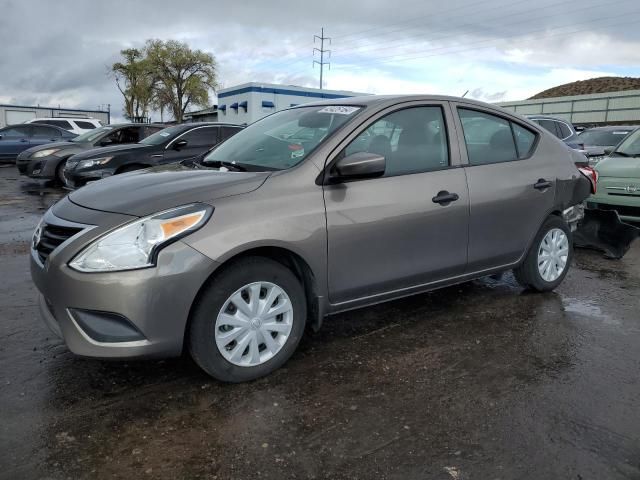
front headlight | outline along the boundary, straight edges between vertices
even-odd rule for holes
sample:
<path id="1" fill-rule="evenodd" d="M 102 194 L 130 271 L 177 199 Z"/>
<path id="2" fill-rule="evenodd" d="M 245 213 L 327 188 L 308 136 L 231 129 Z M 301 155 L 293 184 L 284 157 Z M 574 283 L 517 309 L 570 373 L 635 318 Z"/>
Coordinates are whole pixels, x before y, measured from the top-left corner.
<path id="1" fill-rule="evenodd" d="M 48 156 L 53 155 L 58 152 L 61 148 L 52 148 L 48 149 L 42 150 L 35 152 L 32 156 L 32 158 L 40 158 Z"/>
<path id="2" fill-rule="evenodd" d="M 109 162 L 114 156 L 109 156 L 107 157 L 103 157 L 92 159 L 79 161 L 76 168 L 80 169 L 93 167 L 103 165 Z"/>
<path id="3" fill-rule="evenodd" d="M 196 230 L 203 226 L 211 215 L 213 208 L 202 204 L 194 204 L 176 208 L 137 220 L 115 230 L 97 239 L 72 259 L 69 265 L 72 269 L 83 272 L 99 272 L 129 270 L 154 266 L 157 251 L 171 242 Z"/>

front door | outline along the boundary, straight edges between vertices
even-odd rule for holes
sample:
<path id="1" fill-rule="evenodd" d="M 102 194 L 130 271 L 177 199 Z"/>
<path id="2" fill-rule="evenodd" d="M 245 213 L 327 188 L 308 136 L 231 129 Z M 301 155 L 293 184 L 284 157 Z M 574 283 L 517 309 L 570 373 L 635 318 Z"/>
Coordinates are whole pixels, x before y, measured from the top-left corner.
<path id="1" fill-rule="evenodd" d="M 337 157 L 363 151 L 380 154 L 386 158 L 386 169 L 383 177 L 324 186 L 328 239 L 328 289 L 331 303 L 336 304 L 369 297 L 373 299 L 384 294 L 425 284 L 462 274 L 467 262 L 467 229 L 469 202 L 464 169 L 459 168 L 459 155 L 457 145 L 448 141 L 452 126 L 447 102 L 398 109 L 378 115 L 365 126 Z M 455 194 L 456 200 L 442 201 L 446 194 Z"/>

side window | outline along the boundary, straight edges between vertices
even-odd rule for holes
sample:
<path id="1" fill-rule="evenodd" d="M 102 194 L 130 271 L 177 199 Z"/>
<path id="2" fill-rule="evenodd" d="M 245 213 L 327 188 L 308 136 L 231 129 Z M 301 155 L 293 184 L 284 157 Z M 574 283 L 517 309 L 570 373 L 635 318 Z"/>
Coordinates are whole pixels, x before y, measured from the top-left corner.
<path id="1" fill-rule="evenodd" d="M 449 166 L 449 156 L 447 134 L 442 107 L 416 107 L 408 108 L 391 113 L 376 121 L 351 142 L 344 150 L 345 155 L 361 152 L 375 153 L 384 156 L 386 161 L 385 177 L 438 170 Z"/>
<path id="2" fill-rule="evenodd" d="M 220 141 L 227 140 L 225 139 L 229 138 L 239 132 L 242 129 L 235 127 L 221 127 L 220 131 L 221 133 L 220 137 Z"/>
<path id="3" fill-rule="evenodd" d="M 213 146 L 216 142 L 216 138 L 217 128 L 213 127 L 206 127 L 204 128 L 197 128 L 183 135 L 179 140 L 187 140 L 187 148 L 194 147 L 200 147 Z"/>
<path id="4" fill-rule="evenodd" d="M 46 121 L 36 122 L 39 123 L 44 123 L 50 125 L 57 126 L 64 129 L 69 130 L 73 130 L 72 126 L 68 121 L 64 120 L 44 120 Z"/>
<path id="5" fill-rule="evenodd" d="M 534 145 L 536 137 L 535 133 L 517 124 L 512 123 L 513 133 L 516 141 L 516 145 L 518 153 L 518 158 L 521 159 L 528 157 L 530 155 Z"/>
<path id="6" fill-rule="evenodd" d="M 109 135 L 109 139 L 111 139 L 114 144 L 123 144 L 136 143 L 140 140 L 139 136 L 140 127 L 126 127 L 118 130 Z"/>
<path id="7" fill-rule="evenodd" d="M 43 126 L 39 126 L 35 125 L 33 127 L 33 137 L 37 139 L 56 139 L 61 137 L 60 131 L 53 128 Z"/>
<path id="8" fill-rule="evenodd" d="M 91 129 L 95 129 L 96 127 L 93 123 L 85 121 L 74 120 L 75 123 L 79 128 L 84 129 L 90 130 Z"/>
<path id="9" fill-rule="evenodd" d="M 510 122 L 500 117 L 483 112 L 462 108 L 458 110 L 463 129 L 467 152 L 470 165 L 480 165 L 512 161 L 518 159 L 514 137 L 511 130 Z"/>
<path id="10" fill-rule="evenodd" d="M 571 136 L 573 134 L 567 125 L 561 122 L 556 122 L 556 126 L 560 133 L 560 137 L 561 139 L 565 139 Z"/>
<path id="11" fill-rule="evenodd" d="M 557 122 L 550 120 L 544 119 L 540 119 L 542 120 L 536 120 L 537 123 L 544 128 L 559 138 L 562 138 L 559 131 L 556 129 Z"/>
<path id="12" fill-rule="evenodd" d="M 7 128 L 7 129 L 0 131 L 0 133 L 4 139 L 10 139 L 29 138 L 29 132 L 30 128 L 28 127 L 17 126 L 15 127 Z"/>

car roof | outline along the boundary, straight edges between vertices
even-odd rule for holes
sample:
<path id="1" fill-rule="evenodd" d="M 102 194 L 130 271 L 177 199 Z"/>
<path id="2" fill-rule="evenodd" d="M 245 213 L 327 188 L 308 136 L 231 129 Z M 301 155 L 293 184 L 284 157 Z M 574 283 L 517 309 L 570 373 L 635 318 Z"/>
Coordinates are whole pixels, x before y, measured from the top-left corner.
<path id="1" fill-rule="evenodd" d="M 609 125 L 611 126 L 607 126 L 593 127 L 585 129 L 584 131 L 599 130 L 605 130 L 609 131 L 620 130 L 627 130 L 632 131 L 637 129 L 640 128 L 640 125 Z"/>
<path id="2" fill-rule="evenodd" d="M 550 120 L 559 121 L 565 123 L 571 124 L 571 122 L 570 121 L 563 118 L 549 115 L 539 114 L 526 114 L 525 117 L 529 119 L 546 119 Z"/>
<path id="3" fill-rule="evenodd" d="M 92 120 L 99 121 L 99 120 L 93 117 L 37 117 L 30 120 L 31 122 L 41 120 L 82 120 L 80 121 Z"/>
<path id="4" fill-rule="evenodd" d="M 487 103 L 465 98 L 444 95 L 420 94 L 414 95 L 371 95 L 330 99 L 305 103 L 291 108 L 301 108 L 309 106 L 334 105 L 359 106 L 373 106 L 387 103 L 392 104 L 413 101 L 451 101 L 479 105 L 477 106 L 488 107 L 495 109 L 499 107 Z"/>
<path id="5" fill-rule="evenodd" d="M 0 130 L 4 130 L 9 128 L 20 127 L 27 127 L 38 126 L 43 127 L 52 128 L 71 135 L 76 135 L 75 133 L 58 126 L 46 124 L 40 124 L 36 122 L 28 124 L 23 123 L 19 124 L 17 124 L 5 125 L 7 126 L 0 128 Z"/>

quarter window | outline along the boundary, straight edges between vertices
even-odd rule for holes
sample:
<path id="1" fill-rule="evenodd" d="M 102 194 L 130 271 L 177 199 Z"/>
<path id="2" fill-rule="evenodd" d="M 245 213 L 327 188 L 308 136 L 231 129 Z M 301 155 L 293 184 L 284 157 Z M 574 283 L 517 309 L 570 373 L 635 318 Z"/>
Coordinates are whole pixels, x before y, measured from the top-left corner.
<path id="1" fill-rule="evenodd" d="M 536 136 L 533 132 L 517 124 L 512 123 L 513 133 L 516 141 L 516 145 L 518 153 L 518 158 L 521 159 L 528 157 L 531 153 L 535 142 Z"/>
<path id="2" fill-rule="evenodd" d="M 534 120 L 534 121 L 557 137 L 562 138 L 560 133 L 558 129 L 556 128 L 557 124 L 557 122 L 550 120 L 545 119 L 542 119 L 538 120 Z"/>
<path id="3" fill-rule="evenodd" d="M 389 114 L 375 122 L 357 137 L 346 147 L 344 154 L 349 155 L 360 152 L 376 153 L 385 157 L 386 163 L 385 177 L 438 170 L 449 166 L 449 155 L 446 129 L 442 109 L 438 107 L 411 107 Z"/>
<path id="4" fill-rule="evenodd" d="M 571 136 L 572 132 L 571 131 L 567 125 L 561 122 L 556 122 L 557 124 L 556 126 L 560 133 L 560 137 L 561 139 L 565 139 Z"/>

